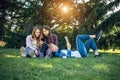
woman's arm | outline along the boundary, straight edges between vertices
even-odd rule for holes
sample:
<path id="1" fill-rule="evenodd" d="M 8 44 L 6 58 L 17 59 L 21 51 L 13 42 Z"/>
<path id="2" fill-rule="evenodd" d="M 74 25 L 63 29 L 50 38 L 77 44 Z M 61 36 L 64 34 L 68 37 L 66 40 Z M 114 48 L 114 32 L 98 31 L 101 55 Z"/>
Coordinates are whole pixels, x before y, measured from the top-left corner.
<path id="1" fill-rule="evenodd" d="M 71 45 L 69 41 L 67 36 L 65 36 L 66 44 L 68 50 L 70 50 L 71 49 Z"/>
<path id="2" fill-rule="evenodd" d="M 52 34 L 53 42 L 53 44 L 58 45 L 58 38 L 56 34 Z"/>
<path id="3" fill-rule="evenodd" d="M 32 49 L 32 50 L 36 50 L 35 49 L 32 45 L 32 36 L 30 35 L 28 35 L 26 39 L 26 47 L 28 47 Z"/>

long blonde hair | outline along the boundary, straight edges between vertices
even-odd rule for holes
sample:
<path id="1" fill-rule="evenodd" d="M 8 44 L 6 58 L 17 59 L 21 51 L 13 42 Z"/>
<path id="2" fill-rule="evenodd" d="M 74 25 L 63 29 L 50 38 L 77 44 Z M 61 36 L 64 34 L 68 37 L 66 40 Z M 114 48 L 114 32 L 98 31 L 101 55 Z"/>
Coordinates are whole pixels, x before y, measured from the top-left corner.
<path id="1" fill-rule="evenodd" d="M 37 47 L 38 47 L 42 44 L 39 44 L 41 40 L 42 34 L 41 33 L 41 29 L 38 27 L 40 26 L 36 26 L 33 28 L 32 35 L 32 39 L 37 41 Z M 40 30 L 40 33 L 39 37 L 36 37 L 35 32 L 38 30 Z"/>

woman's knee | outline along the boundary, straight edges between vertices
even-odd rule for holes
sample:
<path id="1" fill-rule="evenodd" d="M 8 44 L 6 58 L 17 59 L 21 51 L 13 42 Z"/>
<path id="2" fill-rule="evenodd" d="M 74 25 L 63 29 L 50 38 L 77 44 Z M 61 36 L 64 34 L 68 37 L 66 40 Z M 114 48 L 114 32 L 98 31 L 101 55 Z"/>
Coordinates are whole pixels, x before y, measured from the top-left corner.
<path id="1" fill-rule="evenodd" d="M 77 35 L 76 38 L 76 39 L 81 38 L 81 35 Z"/>
<path id="2" fill-rule="evenodd" d="M 26 55 L 29 55 L 31 50 L 33 50 L 29 47 L 26 47 Z"/>
<path id="3" fill-rule="evenodd" d="M 26 51 L 29 52 L 31 50 L 33 50 L 29 47 L 26 47 Z"/>
<path id="4" fill-rule="evenodd" d="M 77 44 L 80 40 L 81 42 L 81 35 L 77 35 L 76 38 L 76 42 Z"/>
<path id="5" fill-rule="evenodd" d="M 51 43 L 49 46 L 49 47 L 53 52 L 58 51 L 59 47 L 58 49 L 58 46 Z"/>

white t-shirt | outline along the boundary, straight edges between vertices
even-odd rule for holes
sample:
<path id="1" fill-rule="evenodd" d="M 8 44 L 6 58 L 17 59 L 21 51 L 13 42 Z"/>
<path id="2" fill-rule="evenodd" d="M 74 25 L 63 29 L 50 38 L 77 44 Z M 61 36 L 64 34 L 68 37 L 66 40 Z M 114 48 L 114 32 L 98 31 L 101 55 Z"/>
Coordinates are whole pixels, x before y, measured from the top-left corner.
<path id="1" fill-rule="evenodd" d="M 71 57 L 80 58 L 81 56 L 78 50 L 70 50 L 71 52 Z M 65 53 L 63 54 L 67 55 L 68 50 L 61 50 L 60 52 Z"/>
<path id="2" fill-rule="evenodd" d="M 37 41 L 36 40 L 32 40 L 31 45 L 32 43 L 33 48 L 34 48 L 38 47 L 35 45 L 37 45 Z"/>
<path id="3" fill-rule="evenodd" d="M 34 50 L 37 48 L 37 41 L 32 39 L 32 35 L 28 35 L 26 39 L 26 47 L 30 47 L 33 51 Z"/>

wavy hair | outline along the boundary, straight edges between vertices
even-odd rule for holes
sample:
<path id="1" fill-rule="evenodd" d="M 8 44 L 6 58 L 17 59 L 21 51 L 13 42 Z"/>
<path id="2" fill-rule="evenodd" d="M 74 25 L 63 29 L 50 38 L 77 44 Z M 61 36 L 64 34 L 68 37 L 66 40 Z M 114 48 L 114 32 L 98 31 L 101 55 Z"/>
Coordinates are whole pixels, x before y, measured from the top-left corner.
<path id="1" fill-rule="evenodd" d="M 37 47 L 39 47 L 40 46 L 39 42 L 40 44 L 42 33 L 41 35 L 41 30 L 38 25 L 34 27 L 32 31 L 32 39 L 37 41 Z M 35 32 L 38 30 L 40 30 L 40 36 L 38 37 L 36 37 Z"/>
<path id="2" fill-rule="evenodd" d="M 50 27 L 47 25 L 43 25 L 42 32 L 43 38 L 46 37 L 48 38 L 47 42 L 50 43 L 54 42 L 52 40 L 52 35 Z M 43 29 L 50 31 L 49 32 L 48 36 L 45 36 L 43 33 Z"/>

